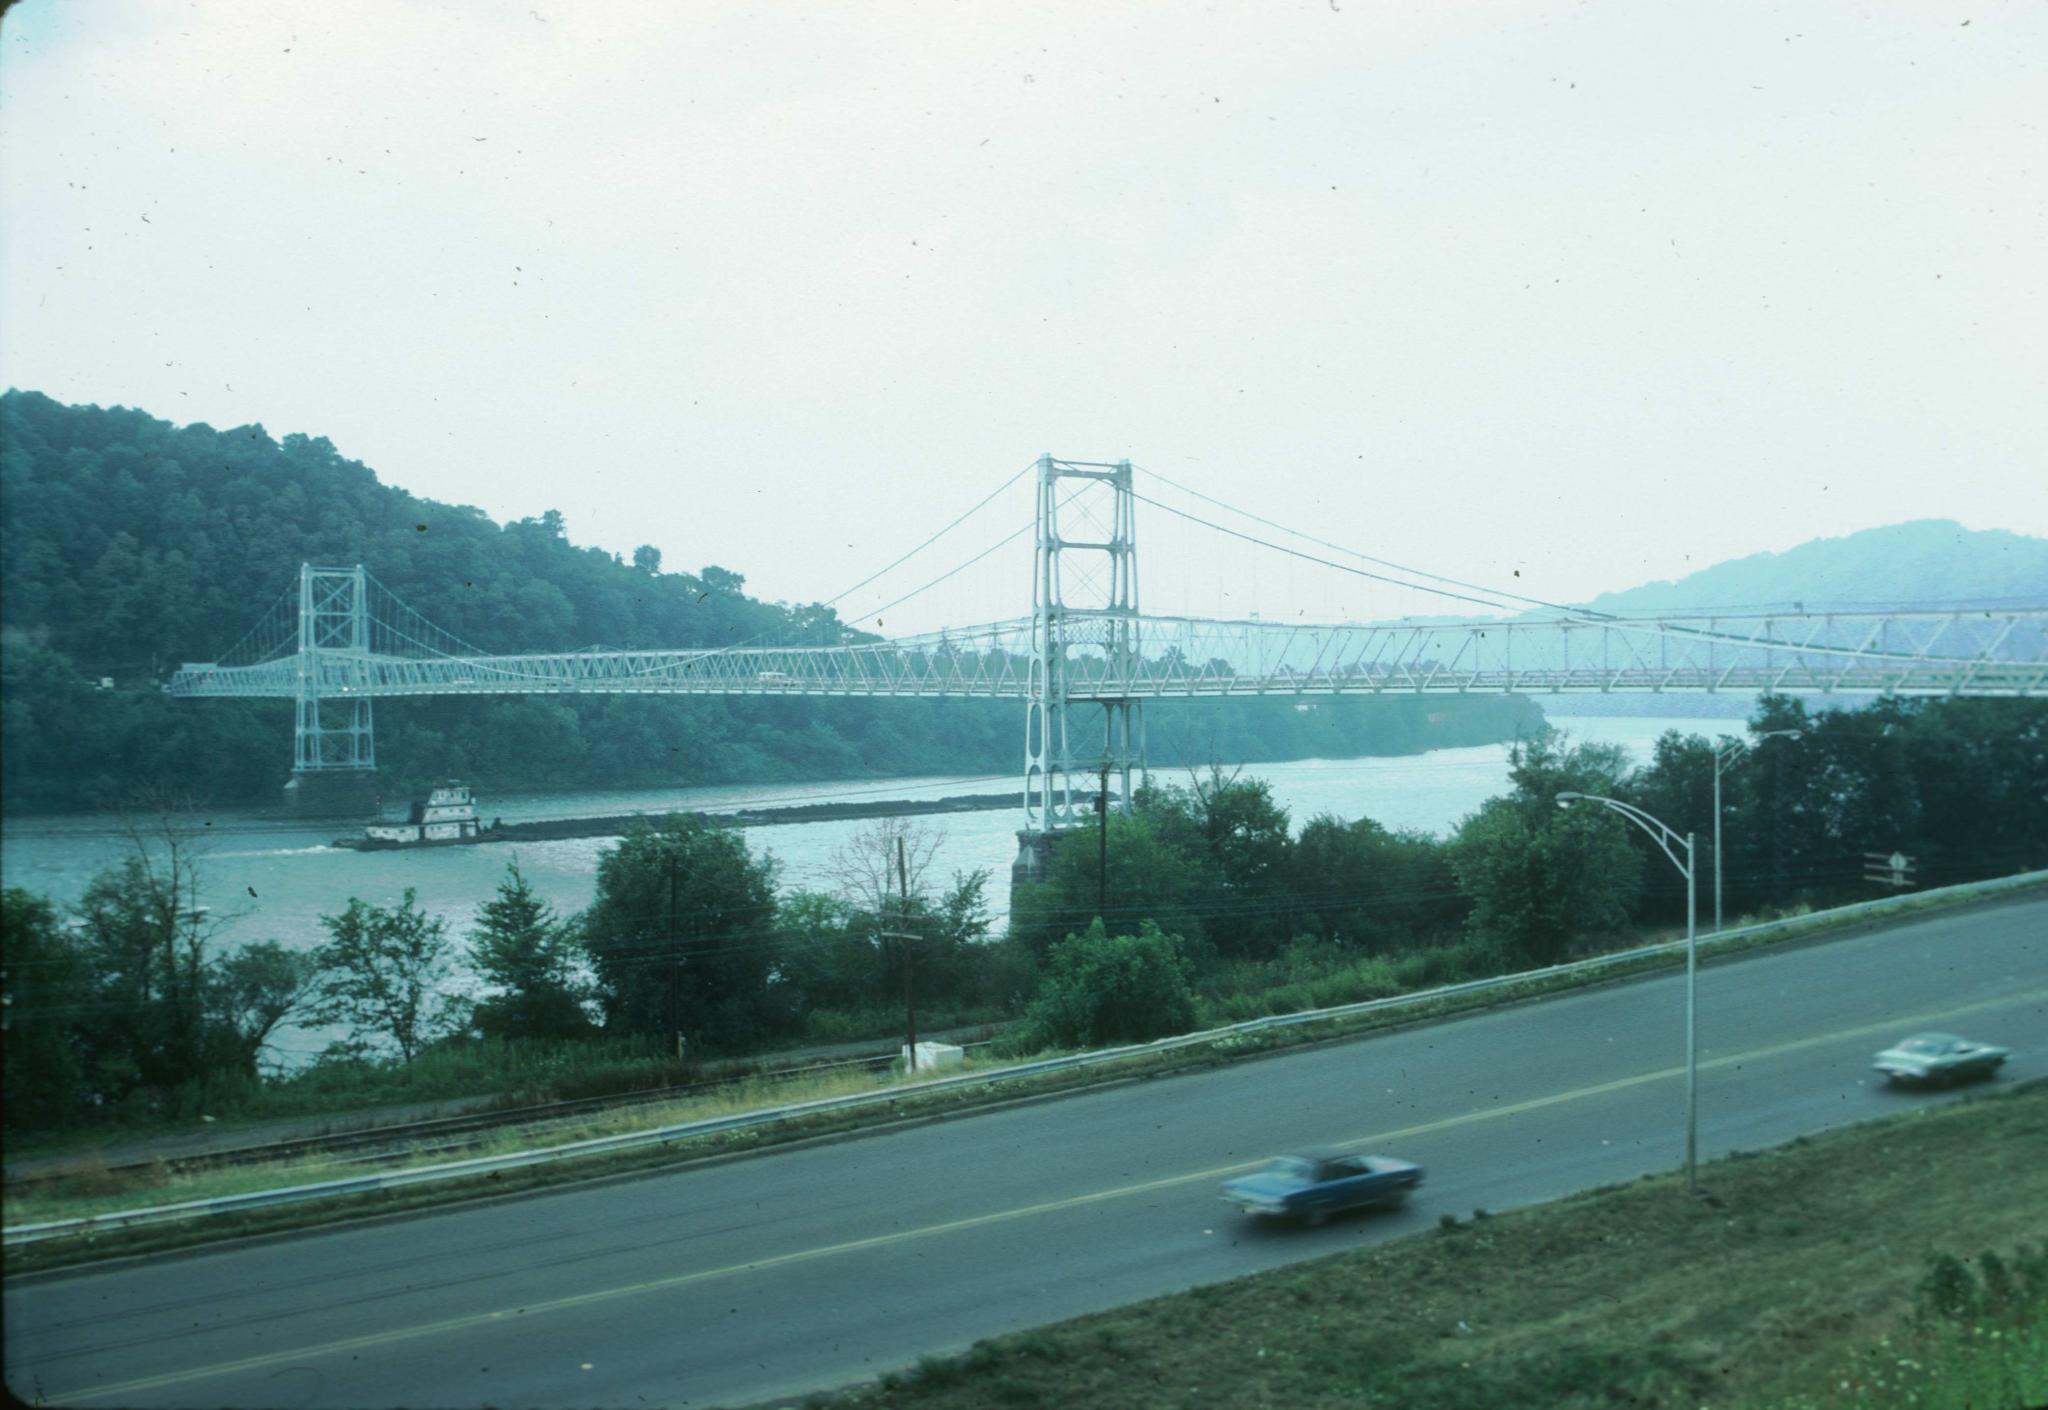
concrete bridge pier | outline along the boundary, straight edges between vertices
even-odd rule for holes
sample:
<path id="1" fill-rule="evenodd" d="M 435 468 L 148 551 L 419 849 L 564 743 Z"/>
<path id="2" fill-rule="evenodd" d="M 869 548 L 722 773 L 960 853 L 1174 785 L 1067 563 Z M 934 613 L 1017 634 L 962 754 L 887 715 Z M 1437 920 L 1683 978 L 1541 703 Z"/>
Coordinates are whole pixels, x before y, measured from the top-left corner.
<path id="1" fill-rule="evenodd" d="M 1024 885 L 1042 883 L 1047 879 L 1055 844 L 1063 834 L 1035 829 L 1024 829 L 1017 832 L 1019 851 L 1012 865 L 1010 894 L 1013 905 L 1019 888 Z"/>
<path id="2" fill-rule="evenodd" d="M 296 816 L 308 817 L 369 818 L 379 813 L 381 802 L 377 769 L 371 767 L 358 769 L 332 769 L 295 771 L 282 790 L 286 811 Z"/>
<path id="3" fill-rule="evenodd" d="M 1099 845 L 1099 835 L 1092 827 L 1054 830 L 1026 829 L 1018 831 L 1019 851 L 1012 865 L 1010 883 L 1010 901 L 1013 912 L 1020 887 L 1047 882 L 1055 853 L 1071 845 L 1084 845 L 1092 850 Z"/>

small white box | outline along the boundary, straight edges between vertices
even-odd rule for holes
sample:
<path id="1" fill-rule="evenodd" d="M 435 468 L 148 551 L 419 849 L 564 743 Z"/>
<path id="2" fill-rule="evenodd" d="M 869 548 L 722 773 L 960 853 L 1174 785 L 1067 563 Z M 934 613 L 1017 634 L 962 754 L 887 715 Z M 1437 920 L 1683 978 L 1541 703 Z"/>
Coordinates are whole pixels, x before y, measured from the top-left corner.
<path id="1" fill-rule="evenodd" d="M 916 1046 L 915 1070 L 928 1071 L 960 1064 L 964 1059 L 964 1049 L 953 1045 L 920 1041 Z M 908 1045 L 900 1045 L 899 1054 L 908 1060 L 910 1050 Z"/>

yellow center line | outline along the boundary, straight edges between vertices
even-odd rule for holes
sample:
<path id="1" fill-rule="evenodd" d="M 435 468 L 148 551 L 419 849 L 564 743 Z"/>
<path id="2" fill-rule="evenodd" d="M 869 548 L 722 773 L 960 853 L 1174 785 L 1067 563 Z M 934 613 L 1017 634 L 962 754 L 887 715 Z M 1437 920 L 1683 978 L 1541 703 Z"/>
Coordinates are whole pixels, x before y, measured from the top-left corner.
<path id="1" fill-rule="evenodd" d="M 468 1330 L 509 1320 L 569 1310 L 911 1241 L 934 1237 L 1244 1173 L 1266 1164 L 1261 1158 L 903 1230 L 504 1309 L 493 1310 L 141 1378 L 52 1397 L 60 1403 L 127 1398 L 139 1392 L 195 1380 L 257 1370 Z M 1344 1140 L 1341 1145 L 1377 1145 L 1527 1113 L 1682 1076 L 1686 1068 L 1678 1065 L 1504 1105 L 1500 1105 Z M 1963 1016 L 1986 1009 L 2048 1000 L 2048 990 L 2034 990 L 1938 1011 L 1899 1017 L 1749 1050 L 1699 1062 L 1702 1071 L 1734 1067 L 1824 1045 Z"/>

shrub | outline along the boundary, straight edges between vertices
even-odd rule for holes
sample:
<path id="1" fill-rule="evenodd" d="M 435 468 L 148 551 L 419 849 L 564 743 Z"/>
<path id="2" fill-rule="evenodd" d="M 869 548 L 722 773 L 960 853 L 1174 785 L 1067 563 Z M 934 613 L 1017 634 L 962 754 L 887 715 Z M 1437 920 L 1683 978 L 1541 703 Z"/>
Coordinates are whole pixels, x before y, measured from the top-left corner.
<path id="1" fill-rule="evenodd" d="M 916 1385 L 926 1388 L 944 1387 L 959 1383 L 964 1377 L 964 1370 L 961 1364 L 952 1358 L 937 1356 L 923 1356 L 917 1363 L 913 1376 Z"/>
<path id="2" fill-rule="evenodd" d="M 1991 1250 L 1978 1256 L 1978 1270 L 1950 1254 L 1935 1255 L 1915 1289 L 1915 1306 L 1923 1320 L 1956 1322 L 1994 1321 L 2022 1325 L 2048 1308 L 2048 1245 L 2021 1244 L 2010 1263 Z"/>
<path id="3" fill-rule="evenodd" d="M 1163 934 L 1152 921 L 1144 921 L 1137 935 L 1110 936 L 1099 918 L 1084 935 L 1070 936 L 1052 949 L 1047 972 L 1023 1025 L 1034 1041 L 1047 1046 L 1087 1046 L 1139 1041 L 1191 1030 L 1195 1025 L 1194 999 L 1180 937 Z"/>
<path id="4" fill-rule="evenodd" d="M 1934 1257 L 1915 1290 L 1916 1305 L 1924 1317 L 1956 1321 L 1967 1320 L 1976 1310 L 1979 1293 L 1976 1279 L 1966 1264 L 1952 1255 L 1942 1254 Z"/>

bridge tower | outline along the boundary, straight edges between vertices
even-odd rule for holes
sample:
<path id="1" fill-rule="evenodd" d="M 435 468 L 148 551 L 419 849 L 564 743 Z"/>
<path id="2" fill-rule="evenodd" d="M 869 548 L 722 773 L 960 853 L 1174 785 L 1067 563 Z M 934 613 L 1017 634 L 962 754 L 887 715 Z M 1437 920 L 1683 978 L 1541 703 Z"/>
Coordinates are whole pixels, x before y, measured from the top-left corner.
<path id="1" fill-rule="evenodd" d="M 300 576 L 293 777 L 287 787 L 287 799 L 297 808 L 310 811 L 358 812 L 372 807 L 375 766 L 372 700 L 367 692 L 370 633 L 366 573 L 361 564 L 346 568 L 304 564 Z"/>
<path id="2" fill-rule="evenodd" d="M 1025 828 L 1018 833 L 1020 850 L 1012 871 L 1012 886 L 1042 880 L 1059 837 L 1094 825 L 1106 770 L 1110 807 L 1126 812 L 1131 804 L 1133 770 L 1144 772 L 1143 704 L 1128 695 L 1139 661 L 1137 565 L 1132 467 L 1127 459 L 1113 464 L 1057 460 L 1047 453 L 1038 460 L 1030 675 L 1026 711 L 1024 788 Z M 1059 520 L 1063 505 L 1086 526 L 1079 537 L 1064 537 Z M 1088 706 L 1102 707 L 1100 743 L 1089 738 L 1091 721 L 1074 713 Z"/>

